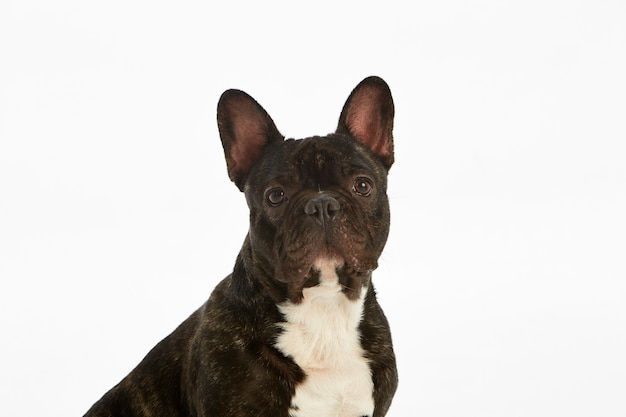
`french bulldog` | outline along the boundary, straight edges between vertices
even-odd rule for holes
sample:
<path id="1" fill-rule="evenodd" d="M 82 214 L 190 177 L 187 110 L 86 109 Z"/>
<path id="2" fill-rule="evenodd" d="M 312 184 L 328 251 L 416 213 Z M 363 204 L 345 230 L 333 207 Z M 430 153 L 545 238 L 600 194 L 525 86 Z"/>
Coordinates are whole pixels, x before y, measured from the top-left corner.
<path id="1" fill-rule="evenodd" d="M 388 171 L 394 162 L 393 129 L 394 105 L 389 87 L 380 77 L 367 77 L 353 90 L 342 109 L 336 133 L 297 140 L 284 138 L 266 111 L 250 95 L 236 89 L 224 92 L 217 106 L 217 119 L 229 177 L 244 194 L 250 210 L 250 227 L 231 274 L 218 284 L 207 302 L 149 352 L 134 370 L 90 408 L 87 417 L 245 417 L 382 417 L 388 412 L 398 381 L 389 324 L 376 298 L 371 278 L 388 236 L 390 215 L 386 192 Z"/>

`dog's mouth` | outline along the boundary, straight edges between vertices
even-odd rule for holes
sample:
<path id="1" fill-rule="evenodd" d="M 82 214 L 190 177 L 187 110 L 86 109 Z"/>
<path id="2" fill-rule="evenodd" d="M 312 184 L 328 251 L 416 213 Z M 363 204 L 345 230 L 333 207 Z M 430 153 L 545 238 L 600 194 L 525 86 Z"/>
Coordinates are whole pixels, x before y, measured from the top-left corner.
<path id="1" fill-rule="evenodd" d="M 305 243 L 299 242 L 294 246 L 286 250 L 278 258 L 283 260 L 278 263 L 283 266 L 283 270 L 276 278 L 281 281 L 286 282 L 300 282 L 305 279 L 310 275 L 315 266 L 323 262 L 331 262 L 354 273 L 361 274 L 368 274 L 377 268 L 378 265 L 376 256 L 369 254 L 361 247 L 355 247 L 353 239 L 346 238 L 338 243 L 334 243 L 326 239 L 313 240 Z"/>
<path id="2" fill-rule="evenodd" d="M 378 267 L 376 254 L 368 252 L 363 246 L 356 247 L 352 244 L 359 239 L 346 238 L 336 241 L 318 235 L 316 239 L 309 240 L 306 245 L 296 245 L 300 250 L 285 251 L 283 261 L 279 262 L 282 268 L 277 272 L 277 279 L 287 284 L 288 292 L 288 298 L 295 302 L 301 301 L 303 289 L 324 284 L 338 284 L 347 298 L 355 301 L 359 296 L 363 287 L 369 284 L 371 277 L 371 272 Z M 334 271 L 330 271 L 331 266 Z"/>
<path id="3" fill-rule="evenodd" d="M 334 262 L 341 268 L 343 268 L 352 273 L 364 275 L 370 273 L 377 268 L 378 264 L 376 258 L 366 259 L 358 257 L 353 254 L 348 254 L 338 250 L 331 250 L 327 251 L 322 251 L 315 260 L 312 266 L 313 267 L 321 262 Z"/>

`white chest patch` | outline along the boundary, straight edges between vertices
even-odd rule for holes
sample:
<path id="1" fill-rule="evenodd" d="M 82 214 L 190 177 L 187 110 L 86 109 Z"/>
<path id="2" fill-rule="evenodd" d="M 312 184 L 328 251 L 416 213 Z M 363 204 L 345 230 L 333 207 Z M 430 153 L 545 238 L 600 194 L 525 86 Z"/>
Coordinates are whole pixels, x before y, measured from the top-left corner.
<path id="1" fill-rule="evenodd" d="M 303 301 L 297 305 L 287 301 L 278 306 L 287 321 L 282 326 L 284 330 L 277 340 L 276 347 L 284 354 L 291 357 L 304 371 L 306 376 L 303 382 L 297 386 L 292 400 L 290 412 L 290 417 L 351 417 L 372 416 L 374 407 L 373 396 L 373 385 L 370 369 L 360 344 L 358 326 L 361 320 L 364 300 L 366 291 L 362 289 L 360 299 L 351 301 L 342 293 L 335 270 L 336 264 L 330 260 L 316 264 L 321 273 L 319 286 L 303 289 Z"/>

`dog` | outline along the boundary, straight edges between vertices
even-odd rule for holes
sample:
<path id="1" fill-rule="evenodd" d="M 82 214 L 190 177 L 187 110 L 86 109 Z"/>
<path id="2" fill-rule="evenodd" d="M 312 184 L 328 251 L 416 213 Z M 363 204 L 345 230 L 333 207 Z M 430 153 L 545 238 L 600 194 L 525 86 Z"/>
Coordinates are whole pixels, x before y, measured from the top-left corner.
<path id="1" fill-rule="evenodd" d="M 250 210 L 250 227 L 231 274 L 217 285 L 208 301 L 151 350 L 133 371 L 92 406 L 85 417 L 252 417 L 383 417 L 388 411 L 399 380 L 388 322 L 378 302 L 371 279 L 388 236 L 390 217 L 387 189 L 387 174 L 394 161 L 393 129 L 394 103 L 387 82 L 372 75 L 357 85 L 346 101 L 335 133 L 296 140 L 284 138 L 266 111 L 251 96 L 240 90 L 224 91 L 217 106 L 217 120 L 229 177 L 244 194 Z"/>

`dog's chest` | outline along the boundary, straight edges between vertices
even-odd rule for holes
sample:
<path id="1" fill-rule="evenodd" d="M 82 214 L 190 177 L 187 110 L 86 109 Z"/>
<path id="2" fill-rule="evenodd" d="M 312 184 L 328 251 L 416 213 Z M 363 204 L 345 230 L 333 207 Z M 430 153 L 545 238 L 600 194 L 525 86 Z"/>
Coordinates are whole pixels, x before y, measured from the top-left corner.
<path id="1" fill-rule="evenodd" d="M 304 300 L 300 304 L 284 303 L 279 306 L 287 321 L 282 324 L 283 331 L 277 340 L 276 347 L 286 355 L 291 357 L 306 373 L 304 381 L 297 386 L 291 404 L 290 417 L 351 417 L 372 416 L 374 407 L 373 398 L 373 386 L 370 369 L 360 344 L 358 327 L 362 314 L 365 290 L 361 290 L 361 297 L 356 300 L 349 300 L 341 291 L 333 265 L 323 265 L 321 269 L 321 282 L 320 286 L 304 289 Z"/>

